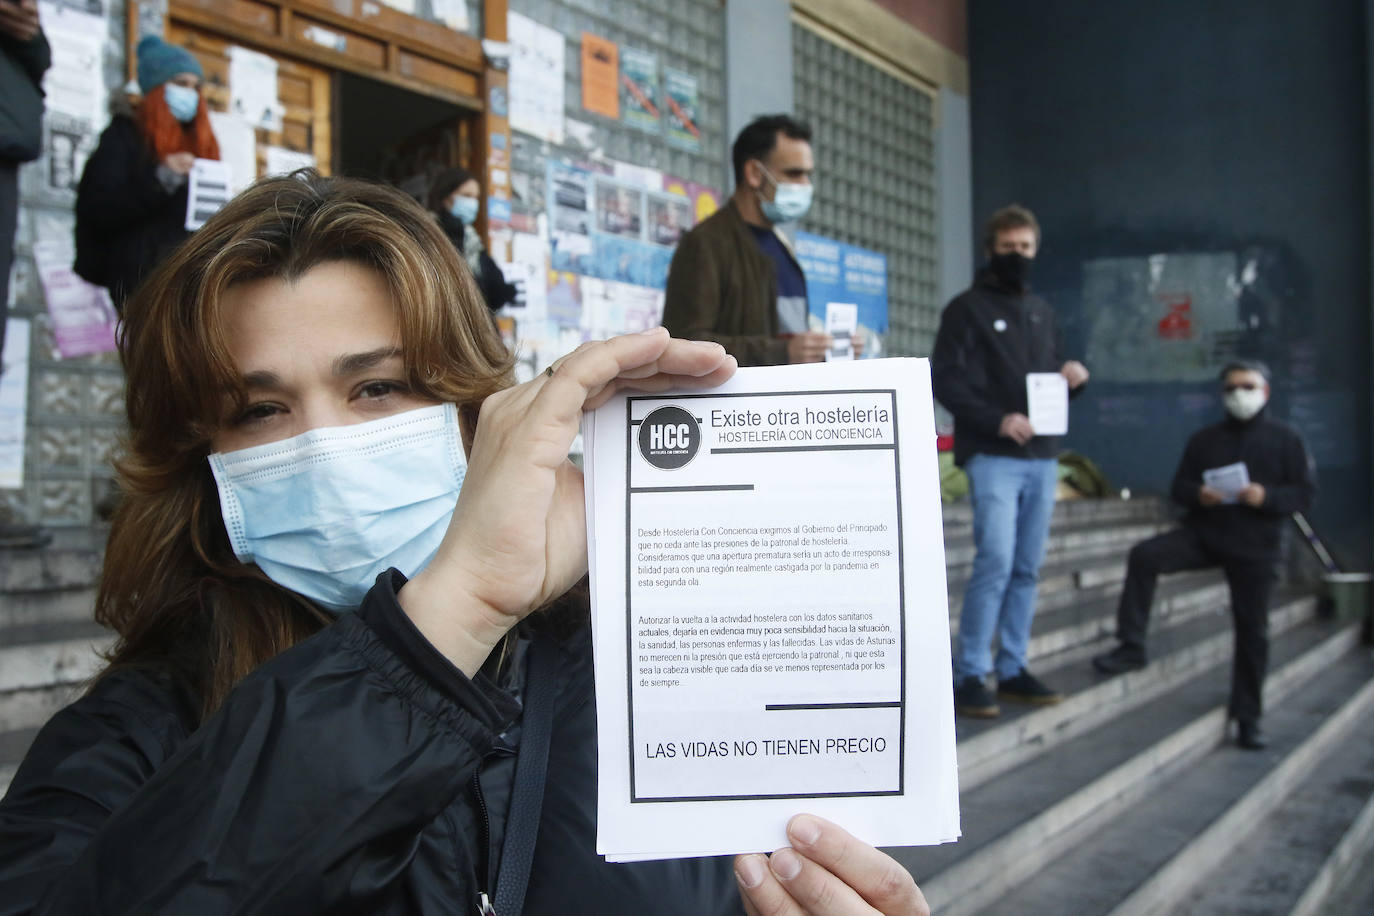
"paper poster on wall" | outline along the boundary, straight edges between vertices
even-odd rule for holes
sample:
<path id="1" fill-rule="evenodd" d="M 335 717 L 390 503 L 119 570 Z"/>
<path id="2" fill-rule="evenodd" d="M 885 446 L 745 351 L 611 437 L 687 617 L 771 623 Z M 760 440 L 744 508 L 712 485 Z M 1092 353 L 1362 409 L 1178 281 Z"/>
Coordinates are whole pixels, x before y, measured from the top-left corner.
<path id="1" fill-rule="evenodd" d="M 886 256 L 880 253 L 809 233 L 798 231 L 795 238 L 795 251 L 807 281 L 808 307 L 814 329 L 824 328 L 827 302 L 854 303 L 857 308 L 858 334 L 865 339 L 865 356 L 876 356 L 877 337 L 888 330 L 887 265 Z"/>
<path id="2" fill-rule="evenodd" d="M 108 100 L 103 79 L 103 55 L 106 27 L 103 17 L 88 15 L 45 2 L 40 11 L 44 32 L 51 49 L 51 65 L 43 77 L 44 106 L 48 113 L 59 112 L 85 123 L 89 132 L 96 134 L 109 121 Z"/>
<path id="3" fill-rule="evenodd" d="M 84 281 L 72 269 L 75 253 L 73 239 L 69 236 L 60 236 L 34 242 L 31 249 L 45 297 L 57 353 L 60 358 L 70 358 L 114 351 L 117 316 L 107 290 Z"/>
<path id="4" fill-rule="evenodd" d="M 58 111 L 47 111 L 44 120 L 44 126 L 47 137 L 45 155 L 47 187 L 56 190 L 75 191 L 87 159 L 94 146 L 94 135 L 89 121 Z"/>
<path id="5" fill-rule="evenodd" d="M 211 111 L 208 116 L 219 147 L 221 161 L 228 165 L 230 176 L 230 191 L 236 194 L 257 178 L 256 134 L 253 127 L 230 113 Z"/>
<path id="6" fill-rule="evenodd" d="M 657 54 L 626 47 L 620 51 L 620 81 L 622 89 L 622 119 L 628 124 L 650 132 L 659 132 L 661 119 Z"/>
<path id="7" fill-rule="evenodd" d="M 470 23 L 467 6 L 467 0 L 430 0 L 432 13 L 434 18 L 448 27 L 457 31 L 465 32 L 469 29 Z"/>
<path id="8" fill-rule="evenodd" d="M 3 351 L 0 355 L 5 371 L 0 376 L 0 489 L 17 489 L 23 487 L 28 383 L 30 327 L 30 320 L 12 317 L 7 320 Z"/>
<path id="9" fill-rule="evenodd" d="M 582 106 L 584 110 L 618 120 L 620 114 L 618 82 L 619 69 L 618 44 L 584 30 L 581 41 L 581 74 Z"/>
<path id="10" fill-rule="evenodd" d="M 287 175 L 301 168 L 314 168 L 317 163 L 316 157 L 309 153 L 301 152 L 278 146 L 268 146 L 265 150 L 265 175 Z"/>
<path id="11" fill-rule="evenodd" d="M 276 60 L 269 55 L 233 45 L 229 50 L 230 111 L 255 127 L 272 132 L 281 131 L 284 108 L 278 97 L 278 69 Z"/>
<path id="12" fill-rule="evenodd" d="M 676 69 L 664 68 L 664 93 L 667 116 L 667 140 L 670 145 L 693 152 L 701 151 L 701 132 L 696 123 L 699 115 L 699 91 L 697 77 Z"/>
<path id="13" fill-rule="evenodd" d="M 556 30 L 543 26 L 520 14 L 512 12 L 507 17 L 508 36 L 511 47 L 509 78 L 509 116 L 511 127 L 555 144 L 562 142 L 564 113 L 565 45 L 563 36 Z"/>

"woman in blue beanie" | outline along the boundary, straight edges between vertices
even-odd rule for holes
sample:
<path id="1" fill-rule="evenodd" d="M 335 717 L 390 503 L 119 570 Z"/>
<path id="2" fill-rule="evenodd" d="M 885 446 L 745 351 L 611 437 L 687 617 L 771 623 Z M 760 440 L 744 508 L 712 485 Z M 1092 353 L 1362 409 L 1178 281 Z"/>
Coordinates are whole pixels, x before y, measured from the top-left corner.
<path id="1" fill-rule="evenodd" d="M 199 89 L 203 71 L 200 62 L 188 51 L 149 34 L 137 46 L 137 79 L 143 98 L 137 108 L 118 107 L 86 166 L 78 188 L 76 207 L 76 272 L 88 281 L 107 288 L 121 314 L 125 300 L 147 273 L 188 236 L 185 225 L 188 176 L 195 158 L 219 159 L 219 151 Z"/>

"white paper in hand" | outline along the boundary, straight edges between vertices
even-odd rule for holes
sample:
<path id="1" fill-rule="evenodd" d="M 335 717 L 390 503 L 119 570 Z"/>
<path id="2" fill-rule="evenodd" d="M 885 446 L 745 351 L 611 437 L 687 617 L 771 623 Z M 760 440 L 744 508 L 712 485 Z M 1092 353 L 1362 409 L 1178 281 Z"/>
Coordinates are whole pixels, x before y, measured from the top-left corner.
<path id="1" fill-rule="evenodd" d="M 1233 504 L 1237 502 L 1239 493 L 1250 484 L 1247 465 L 1243 461 L 1203 471 L 1203 484 L 1222 493 L 1224 504 Z"/>
<path id="2" fill-rule="evenodd" d="M 232 195 L 230 170 L 228 164 L 222 161 L 196 158 L 188 177 L 188 195 L 185 228 L 191 231 L 198 229 L 215 213 L 225 205 Z"/>
<path id="3" fill-rule="evenodd" d="M 826 305 L 825 330 L 832 338 L 832 343 L 826 352 L 826 361 L 840 361 L 854 359 L 853 338 L 857 332 L 858 322 L 858 309 L 857 304 L 829 302 Z"/>
<path id="4" fill-rule="evenodd" d="M 785 845 L 785 822 L 803 810 L 829 818 L 873 845 L 899 846 L 952 841 L 959 833 L 946 585 L 929 366 L 923 359 L 741 369 L 727 385 L 709 392 L 618 397 L 585 418 L 584 430 L 599 741 L 598 852 L 615 861 L 765 851 Z"/>
<path id="5" fill-rule="evenodd" d="M 1046 373 L 1027 373 L 1028 419 L 1036 436 L 1063 435 L 1068 432 L 1069 408 L 1069 392 L 1067 380 L 1058 372 Z"/>

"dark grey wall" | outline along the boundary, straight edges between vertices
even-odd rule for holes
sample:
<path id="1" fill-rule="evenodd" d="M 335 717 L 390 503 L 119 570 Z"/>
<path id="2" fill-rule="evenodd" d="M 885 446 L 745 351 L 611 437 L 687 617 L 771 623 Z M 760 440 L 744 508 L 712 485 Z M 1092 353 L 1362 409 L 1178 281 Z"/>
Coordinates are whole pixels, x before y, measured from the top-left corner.
<path id="1" fill-rule="evenodd" d="M 978 220 L 1013 199 L 1035 209 L 1045 233 L 1036 284 L 1060 309 L 1071 353 L 1083 354 L 1095 326 L 1126 305 L 1098 292 L 1084 302 L 1083 264 L 1100 258 L 1233 253 L 1238 264 L 1253 264 L 1238 306 L 1237 348 L 1270 359 L 1278 375 L 1272 410 L 1301 428 L 1318 460 L 1321 488 L 1314 519 L 1347 565 L 1368 569 L 1371 543 L 1370 209 L 1368 52 L 1364 0 L 1297 4 L 1281 0 L 1159 0 L 1149 3 L 1054 0 L 1023 4 L 978 0 L 969 3 L 974 202 Z M 1170 380 L 1174 349 L 1149 324 L 1135 341 L 1138 374 L 1157 373 L 1153 381 L 1106 381 L 1123 374 L 1121 365 L 1097 366 L 1098 376 L 1075 405 L 1069 445 L 1099 461 L 1115 485 L 1164 493 L 1182 447 L 1191 431 L 1220 415 L 1211 382 Z"/>

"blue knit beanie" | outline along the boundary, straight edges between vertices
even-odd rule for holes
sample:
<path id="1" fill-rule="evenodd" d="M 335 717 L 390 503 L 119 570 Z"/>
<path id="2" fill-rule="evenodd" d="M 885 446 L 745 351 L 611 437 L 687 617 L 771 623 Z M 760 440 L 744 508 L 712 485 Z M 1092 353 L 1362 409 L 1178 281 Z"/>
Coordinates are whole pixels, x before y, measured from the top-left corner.
<path id="1" fill-rule="evenodd" d="M 156 35 L 148 35 L 141 38 L 137 46 L 137 79 L 141 90 L 145 95 L 181 73 L 192 73 L 199 77 L 203 77 L 203 70 L 197 59 L 186 49 L 168 43 Z"/>

